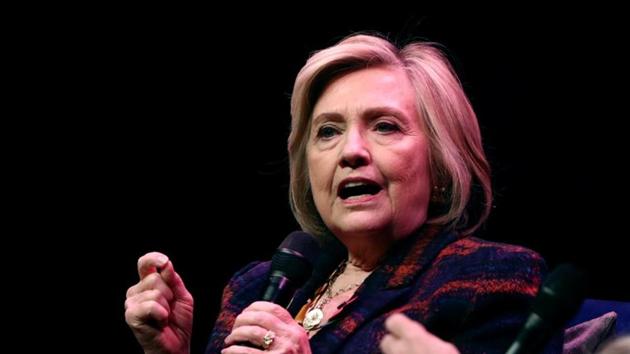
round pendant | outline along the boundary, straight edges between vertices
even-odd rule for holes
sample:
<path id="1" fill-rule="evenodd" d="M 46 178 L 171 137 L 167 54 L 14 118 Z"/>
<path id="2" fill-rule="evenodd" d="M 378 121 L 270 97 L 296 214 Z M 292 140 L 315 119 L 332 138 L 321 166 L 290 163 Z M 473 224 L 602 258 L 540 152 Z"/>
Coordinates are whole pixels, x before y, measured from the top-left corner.
<path id="1" fill-rule="evenodd" d="M 322 310 L 318 308 L 316 308 L 307 312 L 307 313 L 303 321 L 303 327 L 308 331 L 319 325 L 319 324 L 323 318 L 324 315 Z"/>

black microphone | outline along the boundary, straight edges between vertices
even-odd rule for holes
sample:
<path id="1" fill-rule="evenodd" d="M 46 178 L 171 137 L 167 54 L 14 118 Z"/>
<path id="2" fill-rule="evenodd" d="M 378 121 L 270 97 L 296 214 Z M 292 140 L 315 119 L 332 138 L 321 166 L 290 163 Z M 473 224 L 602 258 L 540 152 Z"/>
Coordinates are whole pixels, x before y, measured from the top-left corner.
<path id="1" fill-rule="evenodd" d="M 319 244 L 313 236 L 305 232 L 299 231 L 295 231 L 288 235 L 280 245 L 272 258 L 271 271 L 270 270 L 269 282 L 263 293 L 262 300 L 272 302 L 285 307 L 288 303 L 297 289 L 302 286 L 307 279 L 311 276 L 312 270 L 312 265 L 319 254 Z"/>
<path id="2" fill-rule="evenodd" d="M 313 236 L 305 232 L 299 231 L 294 231 L 287 236 L 280 245 L 272 257 L 272 263 L 267 287 L 263 290 L 262 300 L 272 302 L 284 307 L 286 307 L 297 289 L 302 286 L 307 279 L 311 276 L 312 270 L 312 265 L 320 252 L 319 244 Z M 246 342 L 238 342 L 237 344 L 242 346 L 263 349 L 257 344 Z"/>
<path id="3" fill-rule="evenodd" d="M 539 354 L 553 334 L 561 328 L 567 320 L 573 316 L 582 304 L 586 290 L 582 272 L 578 271 L 573 265 L 565 264 L 559 266 L 547 277 L 533 302 L 532 311 L 515 340 L 505 354 Z"/>

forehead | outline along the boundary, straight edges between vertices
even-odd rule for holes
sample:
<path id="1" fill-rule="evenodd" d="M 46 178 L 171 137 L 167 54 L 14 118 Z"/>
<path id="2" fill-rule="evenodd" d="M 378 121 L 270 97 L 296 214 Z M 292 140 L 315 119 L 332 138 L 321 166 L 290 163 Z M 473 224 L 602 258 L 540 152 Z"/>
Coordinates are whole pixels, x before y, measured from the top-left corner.
<path id="1" fill-rule="evenodd" d="M 396 67 L 374 67 L 354 71 L 335 78 L 328 83 L 315 105 L 313 112 L 314 117 L 323 113 L 353 113 L 375 107 L 390 107 L 404 112 L 410 115 L 410 118 L 416 115 L 416 95 L 412 85 L 403 69 Z"/>

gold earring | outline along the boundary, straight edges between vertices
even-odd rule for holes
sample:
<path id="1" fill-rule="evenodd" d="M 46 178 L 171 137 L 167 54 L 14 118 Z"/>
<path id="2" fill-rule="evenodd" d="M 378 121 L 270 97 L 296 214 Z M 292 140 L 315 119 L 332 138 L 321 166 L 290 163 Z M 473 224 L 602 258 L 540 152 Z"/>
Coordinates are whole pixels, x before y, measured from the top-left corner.
<path id="1" fill-rule="evenodd" d="M 431 195 L 431 200 L 433 203 L 440 204 L 444 204 L 446 201 L 446 188 L 442 186 L 434 185 L 433 188 Z"/>

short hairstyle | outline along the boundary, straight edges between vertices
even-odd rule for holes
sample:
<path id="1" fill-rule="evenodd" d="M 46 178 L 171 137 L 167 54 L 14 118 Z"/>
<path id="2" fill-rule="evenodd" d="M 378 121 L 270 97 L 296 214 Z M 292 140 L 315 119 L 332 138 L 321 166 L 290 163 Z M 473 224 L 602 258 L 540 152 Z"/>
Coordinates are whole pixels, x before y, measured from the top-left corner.
<path id="1" fill-rule="evenodd" d="M 327 85 L 335 78 L 351 72 L 371 67 L 388 66 L 402 68 L 409 78 L 416 93 L 417 108 L 422 126 L 429 142 L 431 175 L 433 187 L 427 223 L 440 225 L 457 230 L 464 234 L 470 234 L 484 222 L 490 211 L 492 196 L 489 165 L 483 150 L 481 136 L 476 116 L 456 74 L 445 55 L 435 44 L 427 42 L 413 42 L 400 49 L 386 39 L 373 35 L 355 34 L 330 47 L 313 53 L 296 77 L 291 100 L 291 131 L 288 141 L 290 168 L 290 202 L 295 218 L 304 230 L 318 236 L 329 233 L 315 206 L 310 185 L 306 153 L 306 148 L 310 133 L 310 124 L 314 106 Z"/>

